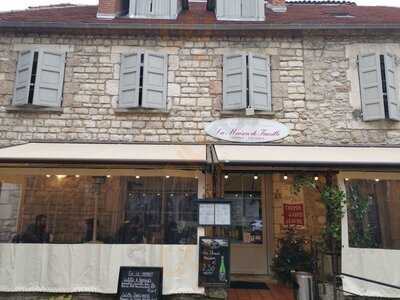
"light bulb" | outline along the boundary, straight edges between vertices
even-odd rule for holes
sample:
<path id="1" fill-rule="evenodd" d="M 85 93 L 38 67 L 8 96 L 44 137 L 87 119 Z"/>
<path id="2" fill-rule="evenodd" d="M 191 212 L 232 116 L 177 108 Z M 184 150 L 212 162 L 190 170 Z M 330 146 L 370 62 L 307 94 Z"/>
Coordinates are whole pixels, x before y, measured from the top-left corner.
<path id="1" fill-rule="evenodd" d="M 288 180 L 288 176 L 286 175 L 284 175 L 283 179 L 286 180 Z"/>
<path id="2" fill-rule="evenodd" d="M 227 179 L 229 178 L 229 175 L 225 175 L 224 178 Z"/>

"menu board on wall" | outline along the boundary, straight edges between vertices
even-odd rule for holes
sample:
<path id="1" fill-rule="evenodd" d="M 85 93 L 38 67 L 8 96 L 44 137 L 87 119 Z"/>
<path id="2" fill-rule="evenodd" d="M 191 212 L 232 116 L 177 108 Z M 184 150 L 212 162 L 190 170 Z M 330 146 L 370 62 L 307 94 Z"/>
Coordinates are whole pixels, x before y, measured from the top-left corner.
<path id="1" fill-rule="evenodd" d="M 198 218 L 200 226 L 230 226 L 232 217 L 231 214 L 231 202 L 219 200 L 209 200 L 205 201 L 199 201 L 198 208 Z"/>
<path id="2" fill-rule="evenodd" d="M 289 225 L 293 226 L 295 225 L 300 226 L 304 226 L 305 224 L 304 211 L 304 205 L 302 204 L 284 204 L 283 209 L 284 207 L 284 225 Z"/>
<path id="3" fill-rule="evenodd" d="M 118 285 L 118 300 L 162 300 L 162 287 L 163 283 L 162 272 L 162 268 L 131 267 L 121 267 L 120 269 Z"/>
<path id="4" fill-rule="evenodd" d="M 230 244 L 228 239 L 220 238 L 215 238 L 201 237 L 199 243 L 199 286 L 206 287 L 226 287 L 229 285 L 230 265 Z"/>

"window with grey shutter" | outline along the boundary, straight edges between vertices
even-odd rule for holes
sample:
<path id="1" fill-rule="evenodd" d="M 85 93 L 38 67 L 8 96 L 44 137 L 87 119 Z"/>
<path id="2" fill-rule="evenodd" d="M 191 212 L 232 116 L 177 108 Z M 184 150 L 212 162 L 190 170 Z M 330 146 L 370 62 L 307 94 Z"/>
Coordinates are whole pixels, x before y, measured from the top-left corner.
<path id="1" fill-rule="evenodd" d="M 250 107 L 256 110 L 272 111 L 271 90 L 271 82 L 270 63 L 270 58 L 258 55 L 254 55 L 250 54 L 248 59 L 249 63 L 249 97 Z"/>
<path id="2" fill-rule="evenodd" d="M 371 121 L 376 120 L 385 119 L 385 113 L 383 93 L 381 69 L 380 56 L 374 53 L 370 54 L 363 54 L 358 57 L 359 71 L 360 84 L 362 105 L 362 112 L 364 121 Z"/>
<path id="3" fill-rule="evenodd" d="M 159 109 L 165 110 L 167 105 L 167 55 L 161 53 L 145 52 L 144 59 L 143 87 L 142 107 L 148 108 Z"/>
<path id="4" fill-rule="evenodd" d="M 141 61 L 141 57 L 140 53 L 132 53 L 130 54 L 122 54 L 121 57 L 120 80 L 120 86 L 119 95 L 118 106 L 122 108 L 131 108 L 139 106 L 139 95 L 140 75 Z"/>
<path id="5" fill-rule="evenodd" d="M 31 84 L 32 71 L 33 65 L 34 55 L 34 51 L 30 50 L 20 52 L 18 59 L 16 75 L 14 91 L 12 102 L 13 105 L 23 105 L 28 104 L 29 95 Z"/>
<path id="6" fill-rule="evenodd" d="M 38 58 L 37 72 L 34 91 L 33 104 L 35 105 L 53 107 L 57 107 L 61 106 L 62 100 L 64 78 L 65 60 L 65 53 L 45 50 L 40 50 Z"/>
<path id="7" fill-rule="evenodd" d="M 397 77 L 396 71 L 397 67 L 396 60 L 396 56 L 392 54 L 387 53 L 384 58 L 385 69 L 386 85 L 387 100 L 388 110 L 388 117 L 393 120 L 400 121 L 400 104 Z"/>
<path id="8" fill-rule="evenodd" d="M 232 110 L 243 109 L 247 107 L 247 70 L 246 55 L 242 54 L 233 54 L 229 55 L 225 55 L 223 65 L 223 110 Z"/>
<path id="9" fill-rule="evenodd" d="M 224 20 L 238 20 L 236 21 L 245 20 L 249 20 L 260 21 L 265 20 L 265 7 L 264 0 L 216 0 L 216 13 L 217 19 Z"/>
<path id="10" fill-rule="evenodd" d="M 129 0 L 129 16 L 133 18 L 137 17 L 142 18 L 156 18 L 154 17 L 165 19 L 176 19 L 179 13 L 182 9 L 182 5 L 181 0 Z"/>

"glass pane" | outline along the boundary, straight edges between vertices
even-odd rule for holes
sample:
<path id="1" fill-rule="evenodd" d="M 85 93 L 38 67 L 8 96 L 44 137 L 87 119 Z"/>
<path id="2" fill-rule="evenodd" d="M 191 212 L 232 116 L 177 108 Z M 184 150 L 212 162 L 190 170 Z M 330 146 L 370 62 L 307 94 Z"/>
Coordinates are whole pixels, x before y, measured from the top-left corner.
<path id="1" fill-rule="evenodd" d="M 232 205 L 232 229 L 228 232 L 233 243 L 245 243 L 262 244 L 263 240 L 263 221 L 261 193 L 261 180 L 259 177 L 252 174 L 230 174 L 224 178 L 225 182 L 224 195 L 225 200 L 231 201 Z"/>
<path id="2" fill-rule="evenodd" d="M 346 182 L 346 187 L 348 202 L 349 243 L 350 247 L 362 248 L 400 249 L 400 181 L 390 180 L 386 181 L 372 180 L 350 180 Z"/>
<path id="3" fill-rule="evenodd" d="M 139 243 L 166 244 L 197 244 L 197 212 L 196 207 L 198 182 L 195 178 L 155 177 L 98 176 L 60 175 L 27 175 L 25 176 L 6 176 L 0 178 L 0 243 L 57 243 L 61 244 L 88 243 L 123 243 L 135 244 Z"/>

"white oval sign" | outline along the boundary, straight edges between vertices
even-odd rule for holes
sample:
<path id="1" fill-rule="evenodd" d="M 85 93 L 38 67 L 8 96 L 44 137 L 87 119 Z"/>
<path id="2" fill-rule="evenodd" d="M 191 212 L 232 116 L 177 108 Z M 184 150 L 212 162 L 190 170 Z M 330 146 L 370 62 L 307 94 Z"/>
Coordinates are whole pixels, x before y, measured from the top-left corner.
<path id="1" fill-rule="evenodd" d="M 234 142 L 248 143 L 269 142 L 282 139 L 288 136 L 289 132 L 288 127 L 281 123 L 275 121 L 255 118 L 228 118 L 215 121 L 209 124 L 205 129 L 206 133 L 211 136 L 219 139 Z"/>

